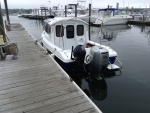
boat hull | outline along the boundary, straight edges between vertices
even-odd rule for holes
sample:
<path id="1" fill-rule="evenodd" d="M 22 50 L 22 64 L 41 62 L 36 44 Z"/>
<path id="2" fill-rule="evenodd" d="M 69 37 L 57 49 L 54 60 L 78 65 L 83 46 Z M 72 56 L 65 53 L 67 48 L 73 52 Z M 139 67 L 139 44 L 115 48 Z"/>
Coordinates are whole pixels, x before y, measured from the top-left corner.
<path id="1" fill-rule="evenodd" d="M 127 22 L 132 18 L 129 16 L 111 16 L 113 17 L 109 17 L 102 19 L 103 18 L 98 18 L 95 22 L 94 24 L 99 25 L 103 24 L 104 25 L 114 25 L 127 24 Z"/>

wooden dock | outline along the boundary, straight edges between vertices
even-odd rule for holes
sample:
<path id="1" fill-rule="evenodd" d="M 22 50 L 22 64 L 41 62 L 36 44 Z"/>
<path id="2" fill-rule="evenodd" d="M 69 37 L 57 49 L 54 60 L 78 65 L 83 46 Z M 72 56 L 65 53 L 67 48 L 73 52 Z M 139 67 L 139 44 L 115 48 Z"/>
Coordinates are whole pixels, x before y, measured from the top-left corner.
<path id="1" fill-rule="evenodd" d="M 45 54 L 45 52 L 39 45 L 35 45 L 32 36 L 19 24 L 15 23 L 11 25 L 12 31 L 6 33 L 9 38 L 11 42 L 17 42 L 18 47 L 19 51 L 17 58 L 17 60 L 5 61 L 0 60 L 0 113 L 49 113 L 53 112 L 60 113 L 98 113 L 102 113 L 98 108 L 82 91 L 74 82 L 71 82 L 68 76 L 57 64 L 50 56 Z"/>

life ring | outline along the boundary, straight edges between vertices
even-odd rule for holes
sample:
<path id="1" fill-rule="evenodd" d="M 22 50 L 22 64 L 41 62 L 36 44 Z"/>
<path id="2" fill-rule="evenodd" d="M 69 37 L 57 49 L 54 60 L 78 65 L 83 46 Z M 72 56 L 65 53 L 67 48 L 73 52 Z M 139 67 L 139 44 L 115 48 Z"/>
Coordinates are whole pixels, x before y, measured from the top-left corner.
<path id="1" fill-rule="evenodd" d="M 84 36 L 79 36 L 81 37 L 75 37 L 75 42 L 76 40 L 77 45 L 84 45 L 86 41 Z"/>
<path id="2" fill-rule="evenodd" d="M 140 17 L 139 19 L 141 22 L 142 18 L 142 17 Z"/>

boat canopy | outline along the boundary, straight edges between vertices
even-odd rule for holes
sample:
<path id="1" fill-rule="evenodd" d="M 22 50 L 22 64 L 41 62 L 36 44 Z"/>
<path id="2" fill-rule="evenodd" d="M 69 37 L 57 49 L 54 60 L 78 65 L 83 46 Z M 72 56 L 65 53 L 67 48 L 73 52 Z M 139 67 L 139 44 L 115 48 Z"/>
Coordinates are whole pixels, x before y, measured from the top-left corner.
<path id="1" fill-rule="evenodd" d="M 83 23 L 88 25 L 88 23 L 87 22 L 82 20 L 75 17 L 56 17 L 58 18 L 48 19 L 44 20 L 44 22 L 50 24 L 48 25 L 53 25 L 59 22 L 62 22 L 62 24 L 67 21 L 71 21 L 69 20 L 73 21 L 77 21 L 75 22 L 79 21 Z"/>

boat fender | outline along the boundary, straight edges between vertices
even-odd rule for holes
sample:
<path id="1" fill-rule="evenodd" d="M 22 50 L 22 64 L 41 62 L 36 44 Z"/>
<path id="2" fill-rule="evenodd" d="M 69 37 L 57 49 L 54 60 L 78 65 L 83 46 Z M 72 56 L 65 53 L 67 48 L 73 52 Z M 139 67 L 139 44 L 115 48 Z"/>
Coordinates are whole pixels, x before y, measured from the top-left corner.
<path id="1" fill-rule="evenodd" d="M 142 20 L 142 17 L 140 17 L 139 20 Z"/>

